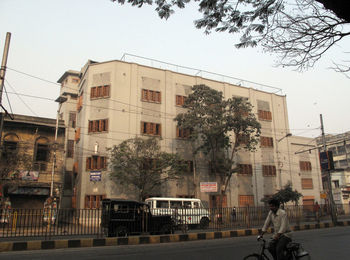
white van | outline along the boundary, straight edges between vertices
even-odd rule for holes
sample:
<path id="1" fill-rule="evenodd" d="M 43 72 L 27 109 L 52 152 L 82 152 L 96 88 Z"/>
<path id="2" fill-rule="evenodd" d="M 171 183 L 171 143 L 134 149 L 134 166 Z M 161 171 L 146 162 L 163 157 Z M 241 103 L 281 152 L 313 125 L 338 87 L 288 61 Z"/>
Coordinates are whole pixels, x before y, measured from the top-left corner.
<path id="1" fill-rule="evenodd" d="M 145 200 L 145 201 L 150 207 L 151 211 L 153 215 L 171 215 L 175 217 L 175 221 L 180 219 L 183 223 L 190 225 L 198 225 L 202 228 L 208 228 L 210 220 L 209 215 L 209 211 L 203 205 L 200 199 L 190 198 L 176 198 L 156 197 L 152 197 Z"/>

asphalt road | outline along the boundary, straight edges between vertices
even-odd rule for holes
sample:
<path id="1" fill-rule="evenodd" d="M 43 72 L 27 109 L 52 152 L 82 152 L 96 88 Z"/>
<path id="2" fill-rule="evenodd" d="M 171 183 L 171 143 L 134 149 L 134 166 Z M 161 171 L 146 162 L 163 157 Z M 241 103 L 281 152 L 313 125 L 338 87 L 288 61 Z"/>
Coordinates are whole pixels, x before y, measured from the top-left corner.
<path id="1" fill-rule="evenodd" d="M 11 252 L 0 253 L 0 260 L 11 259 L 11 260 L 22 259 L 42 259 L 55 260 L 82 259 L 86 260 L 91 259 L 119 259 L 128 260 L 132 259 L 153 260 L 157 259 L 176 260 L 201 260 L 212 259 L 216 260 L 225 259 L 241 259 L 248 254 L 254 252 L 258 249 L 258 244 L 254 235 L 249 237 L 245 237 L 187 242 L 148 245 L 84 248 L 33 251 Z M 336 227 L 323 229 L 302 231 L 294 232 L 294 240 L 301 242 L 306 250 L 310 252 L 312 260 L 324 260 L 334 259 L 341 260 L 350 259 L 350 248 L 349 244 L 350 238 L 350 227 Z"/>

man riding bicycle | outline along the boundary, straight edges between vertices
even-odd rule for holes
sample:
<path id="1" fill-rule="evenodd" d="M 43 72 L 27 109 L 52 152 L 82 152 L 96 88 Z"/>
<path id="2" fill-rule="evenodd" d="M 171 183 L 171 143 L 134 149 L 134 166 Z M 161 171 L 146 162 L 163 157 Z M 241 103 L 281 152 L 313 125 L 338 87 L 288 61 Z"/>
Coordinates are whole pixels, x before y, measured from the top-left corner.
<path id="1" fill-rule="evenodd" d="M 291 240 L 291 232 L 286 212 L 283 209 L 279 208 L 280 204 L 279 200 L 274 199 L 270 199 L 268 202 L 270 210 L 263 226 L 261 236 L 266 232 L 268 227 L 272 223 L 274 229 L 274 233 L 268 249 L 271 254 L 275 260 L 283 260 L 288 258 L 285 256 L 285 252 L 286 246 Z"/>

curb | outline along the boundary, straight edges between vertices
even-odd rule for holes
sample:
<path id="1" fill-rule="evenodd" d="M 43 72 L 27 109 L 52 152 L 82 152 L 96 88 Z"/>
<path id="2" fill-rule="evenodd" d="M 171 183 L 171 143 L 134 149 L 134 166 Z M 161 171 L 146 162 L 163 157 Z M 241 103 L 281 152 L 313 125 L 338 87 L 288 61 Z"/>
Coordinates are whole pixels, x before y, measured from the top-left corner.
<path id="1" fill-rule="evenodd" d="M 163 243 L 180 242 L 200 240 L 218 239 L 225 238 L 237 237 L 254 235 L 258 235 L 261 229 L 254 228 L 250 229 L 246 229 L 226 231 L 220 231 L 197 233 L 178 234 L 166 235 L 142 236 L 136 236 L 112 238 L 91 238 L 63 240 L 35 241 L 11 242 L 0 242 L 0 252 L 13 251 L 35 250 L 56 249 L 68 248 L 87 247 L 115 246 L 122 245 L 129 245 L 152 244 Z M 291 229 L 294 231 L 334 227 L 333 223 L 320 223 L 318 224 L 309 224 L 292 226 Z M 337 222 L 337 226 L 350 226 L 350 221 L 342 221 Z M 268 232 L 272 232 L 271 227 Z"/>

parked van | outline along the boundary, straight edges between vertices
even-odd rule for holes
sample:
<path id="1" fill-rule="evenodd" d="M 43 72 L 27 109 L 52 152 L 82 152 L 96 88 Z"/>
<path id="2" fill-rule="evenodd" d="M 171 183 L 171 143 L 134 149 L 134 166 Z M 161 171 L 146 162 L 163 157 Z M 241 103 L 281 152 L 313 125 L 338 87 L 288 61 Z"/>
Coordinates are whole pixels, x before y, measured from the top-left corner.
<path id="1" fill-rule="evenodd" d="M 145 204 L 146 202 L 150 207 L 151 211 L 153 215 L 172 215 L 175 221 L 181 221 L 181 223 L 193 226 L 198 224 L 202 228 L 208 228 L 210 220 L 209 215 L 209 211 L 203 205 L 200 199 L 192 198 L 176 198 L 156 197 L 152 197 L 145 200 Z"/>

